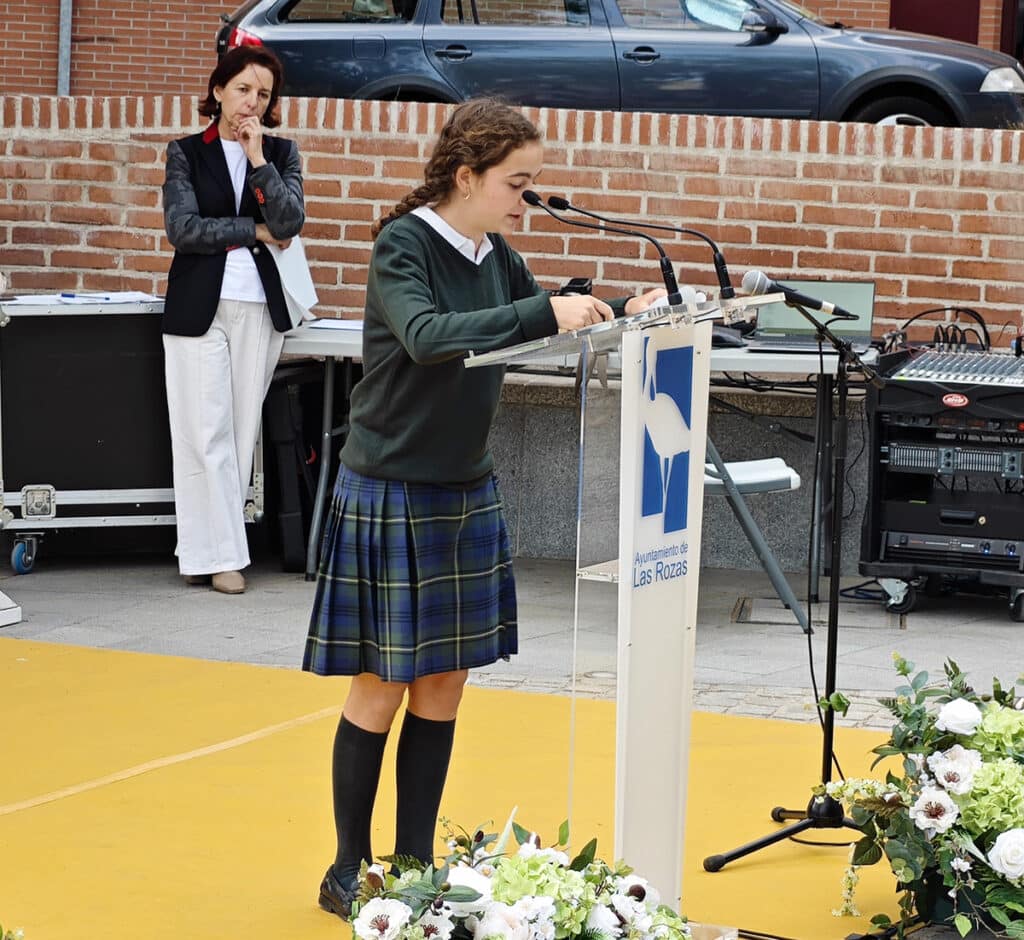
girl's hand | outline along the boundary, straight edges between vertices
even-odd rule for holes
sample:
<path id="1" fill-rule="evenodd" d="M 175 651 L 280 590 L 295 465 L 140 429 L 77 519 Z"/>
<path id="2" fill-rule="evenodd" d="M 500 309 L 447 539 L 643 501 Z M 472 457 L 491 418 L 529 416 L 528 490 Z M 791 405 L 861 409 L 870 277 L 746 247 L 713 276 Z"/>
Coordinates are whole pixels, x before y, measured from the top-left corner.
<path id="1" fill-rule="evenodd" d="M 667 290 L 663 287 L 659 287 L 647 291 L 637 296 L 630 298 L 625 305 L 625 315 L 631 316 L 642 312 L 647 309 L 658 299 L 667 296 Z"/>
<path id="2" fill-rule="evenodd" d="M 264 223 L 256 223 L 256 240 L 268 244 L 275 244 L 282 249 L 287 249 L 291 242 L 291 238 L 283 239 L 278 239 L 274 237 Z"/>
<path id="3" fill-rule="evenodd" d="M 574 330 L 612 319 L 613 312 L 610 306 L 604 302 L 589 295 L 551 297 L 551 303 L 559 330 Z"/>
<path id="4" fill-rule="evenodd" d="M 241 119 L 235 129 L 236 136 L 241 144 L 248 160 L 254 168 L 265 165 L 266 161 L 263 155 L 262 147 L 263 127 L 260 117 L 254 116 L 249 116 Z"/>

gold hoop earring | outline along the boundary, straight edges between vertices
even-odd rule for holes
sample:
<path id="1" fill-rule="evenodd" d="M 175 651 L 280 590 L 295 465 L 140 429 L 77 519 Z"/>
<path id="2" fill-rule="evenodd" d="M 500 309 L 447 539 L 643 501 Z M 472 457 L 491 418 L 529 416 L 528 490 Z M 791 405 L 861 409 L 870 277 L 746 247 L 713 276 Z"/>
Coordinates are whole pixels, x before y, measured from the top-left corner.
<path id="1" fill-rule="evenodd" d="M 469 200 L 471 195 L 472 194 L 468 191 L 463 195 L 464 201 Z"/>

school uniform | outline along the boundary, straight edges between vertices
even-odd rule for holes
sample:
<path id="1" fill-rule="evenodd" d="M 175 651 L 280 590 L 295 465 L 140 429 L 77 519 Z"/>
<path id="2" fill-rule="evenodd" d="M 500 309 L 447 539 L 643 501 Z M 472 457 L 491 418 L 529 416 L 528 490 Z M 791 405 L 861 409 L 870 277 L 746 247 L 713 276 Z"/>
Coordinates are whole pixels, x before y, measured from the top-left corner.
<path id="1" fill-rule="evenodd" d="M 466 351 L 484 352 L 556 333 L 558 328 L 548 295 L 535 281 L 523 261 L 499 234 L 489 234 L 479 250 L 430 208 L 422 207 L 389 223 L 378 236 L 370 263 L 364 324 L 363 377 L 351 393 L 350 426 L 324 537 L 317 589 L 302 668 L 320 674 L 375 673 L 384 680 L 407 683 L 422 676 L 485 665 L 517 652 L 516 604 L 511 551 L 487 440 L 499 403 L 505 367 L 464 368 Z"/>
<path id="2" fill-rule="evenodd" d="M 282 138 L 263 136 L 264 167 L 252 168 L 240 143 L 221 140 L 215 122 L 204 132 L 169 143 L 163 197 L 165 228 L 175 253 L 168 276 L 163 321 L 166 384 L 170 422 L 180 571 L 184 576 L 243 570 L 250 563 L 243 511 L 263 403 L 283 344 L 283 332 L 293 327 L 273 257 L 256 238 L 256 223 L 264 223 L 275 237 L 283 240 L 298 235 L 304 221 L 301 163 L 295 144 Z"/>

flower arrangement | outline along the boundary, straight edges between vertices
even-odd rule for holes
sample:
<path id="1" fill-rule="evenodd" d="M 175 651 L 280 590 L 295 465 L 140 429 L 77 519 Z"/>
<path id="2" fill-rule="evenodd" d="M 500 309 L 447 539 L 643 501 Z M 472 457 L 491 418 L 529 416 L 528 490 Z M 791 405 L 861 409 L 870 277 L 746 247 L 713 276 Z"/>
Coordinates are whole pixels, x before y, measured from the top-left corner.
<path id="1" fill-rule="evenodd" d="M 897 937 L 916 916 L 929 921 L 954 925 L 962 937 L 978 926 L 995 931 L 998 936 L 1024 940 L 1024 699 L 994 680 L 992 694 L 979 695 L 953 660 L 946 661 L 943 681 L 931 684 L 927 673 L 895 654 L 896 670 L 903 680 L 892 698 L 882 700 L 897 719 L 888 742 L 874 749 L 876 764 L 886 758 L 901 758 L 900 772 L 890 771 L 884 781 L 860 779 L 828 784 L 816 792 L 844 802 L 865 836 L 855 845 L 844 881 L 845 904 L 838 913 L 851 913 L 857 867 L 887 858 L 902 891 Z M 881 914 L 872 920 L 878 926 L 889 926 L 889 917 Z"/>
<path id="2" fill-rule="evenodd" d="M 392 869 L 386 873 L 382 865 L 362 865 L 358 896 L 352 908 L 353 935 L 360 940 L 649 940 L 683 940 L 691 935 L 685 919 L 660 902 L 656 890 L 621 862 L 613 867 L 595 858 L 596 840 L 590 841 L 572 861 L 566 853 L 569 825 L 562 823 L 557 846 L 542 848 L 539 838 L 509 819 L 501 835 L 478 828 L 472 833 L 456 829 L 443 818 L 450 853 L 439 867 L 427 867 L 417 859 L 388 857 Z M 514 836 L 518 849 L 509 855 L 504 852 Z"/>
<path id="3" fill-rule="evenodd" d="M 0 940 L 24 940 L 24 934 L 21 929 L 11 930 L 5 930 L 0 924 Z"/>

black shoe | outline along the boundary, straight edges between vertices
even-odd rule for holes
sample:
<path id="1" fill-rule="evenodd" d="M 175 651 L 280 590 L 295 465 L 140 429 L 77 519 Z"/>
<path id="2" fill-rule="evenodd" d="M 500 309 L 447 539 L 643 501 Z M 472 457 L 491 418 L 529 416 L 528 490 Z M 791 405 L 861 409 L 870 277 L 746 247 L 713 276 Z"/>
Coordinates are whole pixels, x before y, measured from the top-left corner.
<path id="1" fill-rule="evenodd" d="M 333 867 L 328 867 L 320 887 L 319 896 L 319 906 L 326 911 L 335 914 L 345 920 L 350 918 L 352 904 L 358 893 L 357 889 L 358 881 L 353 879 L 347 888 L 334 873 Z"/>

